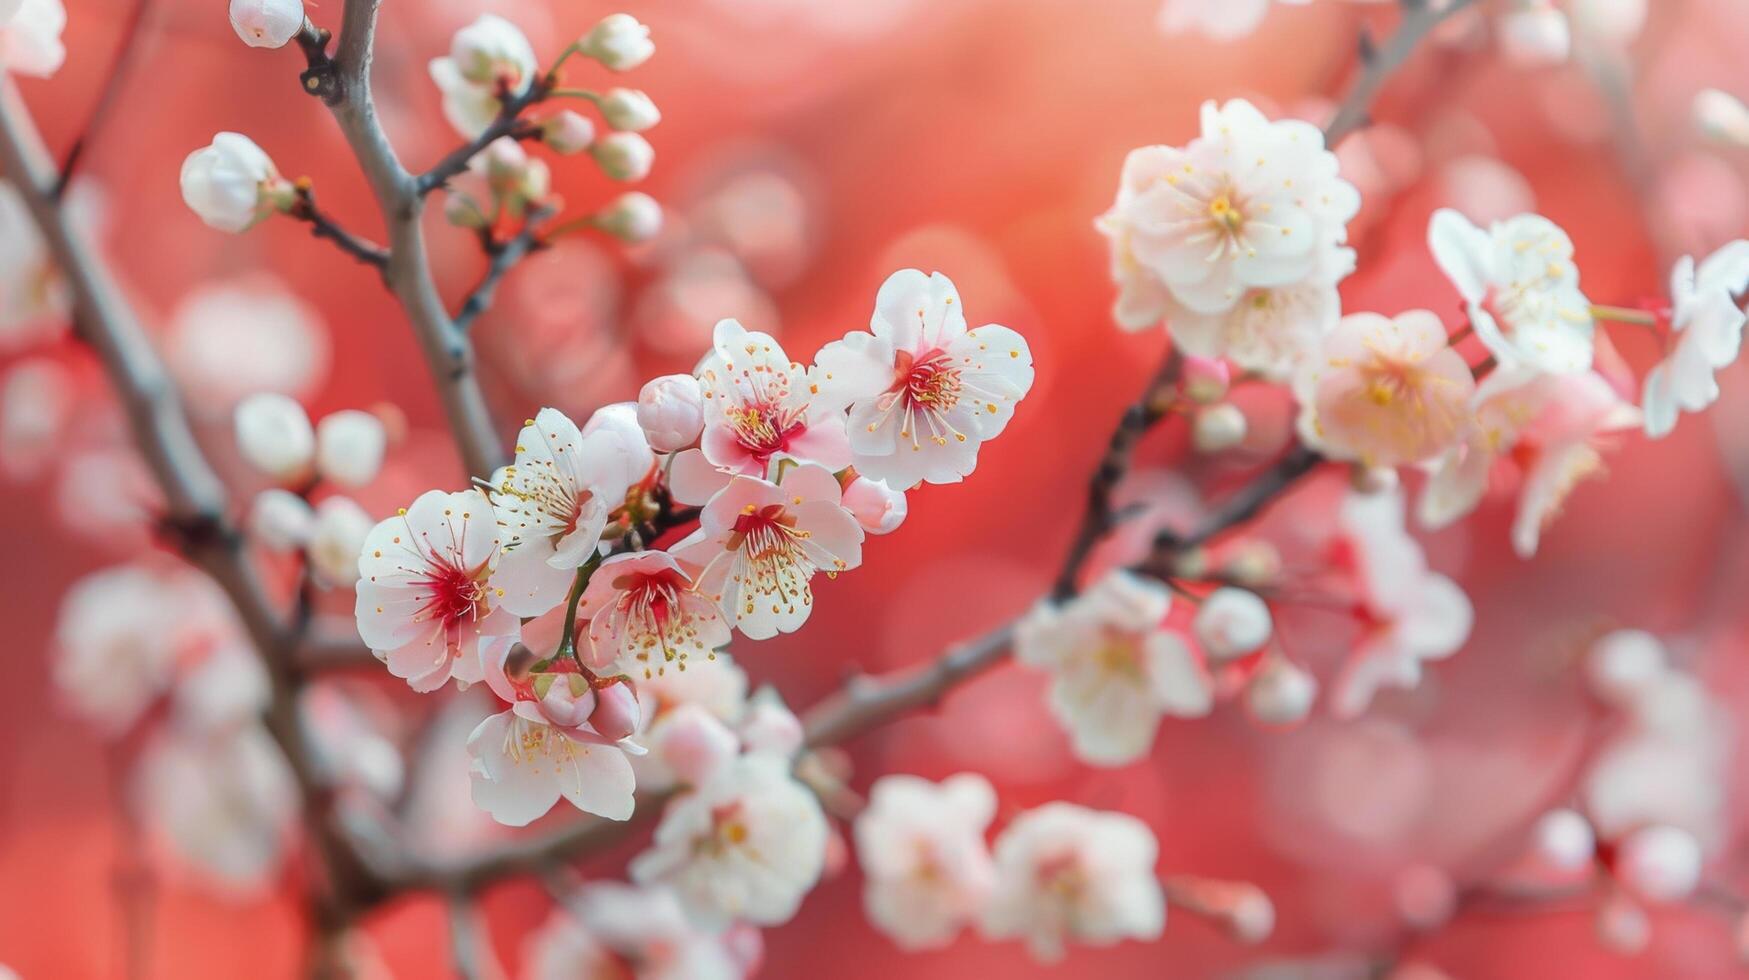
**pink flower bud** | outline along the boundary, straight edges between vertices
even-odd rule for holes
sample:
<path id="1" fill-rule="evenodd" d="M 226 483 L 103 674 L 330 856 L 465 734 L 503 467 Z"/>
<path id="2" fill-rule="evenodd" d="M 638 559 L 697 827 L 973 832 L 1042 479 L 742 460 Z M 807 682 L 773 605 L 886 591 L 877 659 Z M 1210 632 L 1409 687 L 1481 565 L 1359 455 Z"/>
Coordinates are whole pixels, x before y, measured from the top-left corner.
<path id="1" fill-rule="evenodd" d="M 675 452 L 696 444 L 704 425 L 703 397 L 698 381 L 690 375 L 676 374 L 655 378 L 642 387 L 637 402 L 637 420 L 651 447 L 659 452 Z"/>
<path id="2" fill-rule="evenodd" d="M 591 726 L 604 737 L 616 741 L 629 737 L 637 731 L 641 721 L 641 710 L 635 694 L 630 685 L 622 682 L 614 682 L 596 691 L 596 707 L 588 719 Z"/>
<path id="3" fill-rule="evenodd" d="M 537 677 L 534 686 L 540 713 L 551 724 L 564 728 L 579 728 L 590 721 L 597 708 L 597 698 L 586 679 L 577 674 L 545 674 Z"/>
<path id="4" fill-rule="evenodd" d="M 1185 397 L 1200 404 L 1212 404 L 1224 398 L 1230 387 L 1230 371 L 1228 365 L 1220 359 L 1188 356 L 1184 358 L 1182 382 Z"/>
<path id="5" fill-rule="evenodd" d="M 694 786 L 701 785 L 722 765 L 735 757 L 741 745 L 735 734 L 715 716 L 698 704 L 681 704 L 666 715 L 657 732 L 653 750 L 682 783 Z"/>
<path id="6" fill-rule="evenodd" d="M 904 492 L 890 488 L 885 482 L 859 476 L 843 489 L 842 505 L 851 512 L 866 532 L 877 535 L 889 533 L 900 526 L 909 512 Z"/>
<path id="7" fill-rule="evenodd" d="M 544 120 L 541 125 L 542 139 L 545 144 L 556 152 L 567 155 L 583 151 L 593 143 L 595 136 L 595 125 L 587 118 L 572 110 L 564 110 Z"/>
<path id="8" fill-rule="evenodd" d="M 596 226 L 605 233 L 628 243 L 640 243 L 654 238 L 661 231 L 663 216 L 661 205 L 645 193 L 633 191 L 621 195 L 595 216 Z"/>
<path id="9" fill-rule="evenodd" d="M 740 735 L 749 752 L 765 752 L 786 757 L 792 756 L 801 748 L 804 734 L 800 721 L 777 697 L 766 692 L 751 700 L 741 724 Z"/>
<path id="10" fill-rule="evenodd" d="M 300 30 L 305 17 L 302 0 L 231 0 L 229 7 L 230 21 L 239 38 L 251 47 L 274 48 L 283 47 Z"/>

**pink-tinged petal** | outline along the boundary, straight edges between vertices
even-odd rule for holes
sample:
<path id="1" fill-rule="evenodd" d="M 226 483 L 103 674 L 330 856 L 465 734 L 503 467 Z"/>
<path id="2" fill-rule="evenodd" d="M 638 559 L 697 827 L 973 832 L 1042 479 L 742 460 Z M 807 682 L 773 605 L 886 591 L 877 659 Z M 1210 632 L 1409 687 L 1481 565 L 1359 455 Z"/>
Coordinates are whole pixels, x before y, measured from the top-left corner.
<path id="1" fill-rule="evenodd" d="M 768 465 L 751 452 L 742 444 L 728 424 L 718 417 L 708 420 L 701 437 L 700 447 L 704 460 L 727 473 L 763 477 Z"/>
<path id="2" fill-rule="evenodd" d="M 950 349 L 956 364 L 961 364 L 966 394 L 976 405 L 981 439 L 987 440 L 999 435 L 1012 417 L 1016 404 L 1030 391 L 1035 374 L 1029 346 L 1021 335 L 1007 327 L 991 324 L 974 329 Z"/>
<path id="3" fill-rule="evenodd" d="M 902 269 L 891 274 L 878 290 L 869 328 L 874 336 L 889 343 L 895 351 L 915 352 L 920 348 L 931 304 L 931 279 L 918 269 Z"/>
<path id="4" fill-rule="evenodd" d="M 789 440 L 786 453 L 793 458 L 819 464 L 831 471 L 841 470 L 850 464 L 851 451 L 842 416 L 827 416 L 816 421 L 811 421 L 804 430 Z"/>
<path id="5" fill-rule="evenodd" d="M 635 777 L 630 761 L 619 748 L 611 745 L 596 745 L 572 741 L 572 749 L 559 760 L 557 782 L 560 793 L 580 810 L 613 820 L 626 820 L 632 815 L 634 808 Z"/>
<path id="6" fill-rule="evenodd" d="M 823 347 L 816 356 L 816 363 L 807 376 L 814 393 L 810 408 L 810 415 L 825 415 L 844 411 L 852 404 L 878 396 L 890 386 L 894 375 L 895 350 L 891 341 L 858 331 Z"/>
<path id="7" fill-rule="evenodd" d="M 837 504 L 825 501 L 814 501 L 795 506 L 791 512 L 796 515 L 798 527 L 810 534 L 803 547 L 823 572 L 838 572 L 853 569 L 861 564 L 861 551 L 865 533 L 853 515 Z"/>
<path id="8" fill-rule="evenodd" d="M 1145 637 L 1143 650 L 1152 691 L 1157 701 L 1166 712 L 1179 717 L 1203 717 L 1213 709 L 1213 682 L 1198 659 L 1180 636 L 1163 631 L 1153 631 Z"/>
<path id="9" fill-rule="evenodd" d="M 551 543 L 543 538 L 525 539 L 501 558 L 491 578 L 491 585 L 504 593 L 498 600 L 503 607 L 519 616 L 532 617 L 544 614 L 563 602 L 575 573 L 573 569 L 555 567 L 549 560 L 552 553 Z"/>
<path id="10" fill-rule="evenodd" d="M 356 585 L 355 613 L 360 635 L 369 648 L 380 651 L 394 649 L 403 645 L 430 628 L 431 624 L 418 618 L 424 604 L 417 592 L 411 589 L 387 586 L 365 578 Z"/>
<path id="11" fill-rule="evenodd" d="M 506 703 L 515 704 L 519 698 L 509 676 L 509 659 L 518 642 L 516 637 L 502 636 L 491 638 L 481 644 L 479 655 L 484 680 L 496 696 Z"/>
<path id="12" fill-rule="evenodd" d="M 624 494 L 617 498 L 605 498 L 592 494 L 584 503 L 581 512 L 577 515 L 575 528 L 557 541 L 548 560 L 549 564 L 558 569 L 570 571 L 579 567 L 596 554 L 602 533 L 605 527 L 611 506 L 616 506 L 624 500 Z"/>
<path id="13" fill-rule="evenodd" d="M 1536 553 L 1542 532 L 1558 515 L 1568 495 L 1583 480 L 1601 474 L 1602 458 L 1587 441 L 1551 448 L 1540 453 L 1526 475 L 1511 535 L 1515 552 L 1522 558 L 1530 558 Z"/>
<path id="14" fill-rule="evenodd" d="M 385 663 L 392 675 L 406 680 L 415 692 L 427 693 L 442 687 L 449 677 L 458 649 L 450 644 L 445 631 L 440 625 L 432 624 L 428 632 L 396 648 L 385 651 Z"/>
<path id="15" fill-rule="evenodd" d="M 689 449 L 676 454 L 672 460 L 668 477 L 671 494 L 676 502 L 693 506 L 702 505 L 727 485 L 732 475 L 710 463 L 701 450 Z"/>
<path id="16" fill-rule="evenodd" d="M 1422 526 L 1431 529 L 1440 529 L 1471 513 L 1479 504 L 1488 487 L 1489 474 L 1497 457 L 1480 444 L 1454 448 L 1439 460 L 1424 488 L 1418 503 L 1417 516 Z"/>
<path id="17" fill-rule="evenodd" d="M 1473 607 L 1468 597 L 1455 582 L 1443 575 L 1429 574 L 1423 579 L 1415 605 L 1398 623 L 1398 628 L 1407 644 L 1423 659 L 1441 659 L 1455 653 L 1468 640 L 1474 621 Z"/>
<path id="18" fill-rule="evenodd" d="M 812 463 L 805 463 L 787 468 L 779 488 L 785 505 L 791 505 L 813 501 L 824 501 L 836 505 L 841 501 L 841 488 L 831 469 Z"/>

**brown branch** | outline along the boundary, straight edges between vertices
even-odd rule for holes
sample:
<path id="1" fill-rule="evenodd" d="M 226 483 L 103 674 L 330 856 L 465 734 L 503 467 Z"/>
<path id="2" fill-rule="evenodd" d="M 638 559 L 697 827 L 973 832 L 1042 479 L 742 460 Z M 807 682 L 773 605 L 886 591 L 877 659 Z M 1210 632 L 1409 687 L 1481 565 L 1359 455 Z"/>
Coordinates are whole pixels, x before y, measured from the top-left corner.
<path id="1" fill-rule="evenodd" d="M 540 208 L 528 215 L 521 230 L 513 237 L 502 242 L 490 241 L 487 246 L 488 268 L 481 281 L 468 293 L 454 317 L 455 330 L 465 333 L 477 318 L 491 306 L 498 284 L 511 269 L 531 253 L 544 246 L 538 234 L 539 226 L 552 212 L 546 208 Z"/>
<path id="2" fill-rule="evenodd" d="M 332 241 L 346 254 L 381 271 L 386 268 L 389 258 L 388 253 L 381 246 L 348 232 L 317 207 L 312 188 L 306 179 L 298 182 L 296 190 L 297 200 L 287 213 L 289 217 L 310 224 L 313 237 Z"/>
<path id="3" fill-rule="evenodd" d="M 1381 45 L 1373 45 L 1369 35 L 1363 34 L 1359 49 L 1361 71 L 1324 130 L 1326 145 L 1332 148 L 1355 131 L 1369 124 L 1371 107 L 1385 80 L 1402 65 L 1422 40 L 1445 19 L 1472 5 L 1476 0 L 1450 0 L 1442 5 L 1436 0 L 1398 0 L 1404 14 L 1395 32 Z"/>
<path id="4" fill-rule="evenodd" d="M 121 33 L 121 40 L 92 108 L 60 167 L 52 192 L 57 199 L 64 194 L 76 169 L 114 105 L 133 67 L 141 57 L 146 46 L 141 37 L 153 0 L 134 0 Z"/>
<path id="5" fill-rule="evenodd" d="M 423 197 L 446 185 L 449 180 L 465 171 L 473 158 L 498 139 L 508 137 L 519 140 L 537 139 L 542 134 L 537 126 L 520 118 L 522 111 L 544 99 L 549 86 L 543 78 L 535 82 L 528 91 L 520 95 L 507 95 L 502 98 L 499 115 L 474 139 L 452 151 L 415 179 L 417 194 Z"/>

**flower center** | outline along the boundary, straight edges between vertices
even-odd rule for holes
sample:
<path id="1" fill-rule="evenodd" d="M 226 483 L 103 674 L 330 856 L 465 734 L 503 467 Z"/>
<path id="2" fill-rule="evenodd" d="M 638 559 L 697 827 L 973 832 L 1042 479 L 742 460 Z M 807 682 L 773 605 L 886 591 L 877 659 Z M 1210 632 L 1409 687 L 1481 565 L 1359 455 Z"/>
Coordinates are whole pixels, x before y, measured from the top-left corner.
<path id="1" fill-rule="evenodd" d="M 1208 213 L 1211 219 L 1218 225 L 1224 226 L 1225 230 L 1236 231 L 1244 222 L 1244 216 L 1234 205 L 1229 195 L 1224 193 L 1215 197 L 1208 206 Z"/>
<path id="2" fill-rule="evenodd" d="M 469 571 L 449 562 L 436 562 L 428 567 L 426 577 L 416 582 L 427 591 L 420 615 L 423 619 L 434 620 L 451 627 L 484 614 L 489 592 L 485 566 Z"/>
<path id="3" fill-rule="evenodd" d="M 751 454 L 761 459 L 786 450 L 790 439 L 805 427 L 800 419 L 772 405 L 762 404 L 749 404 L 727 409 L 725 415 L 738 443 Z"/>
<path id="4" fill-rule="evenodd" d="M 708 659 L 715 659 L 715 651 L 706 647 L 701 637 L 699 603 L 708 603 L 689 584 L 670 575 L 641 575 L 614 582 L 620 592 L 615 611 L 622 624 L 621 657 L 628 655 L 643 664 L 646 678 L 663 672 L 665 663 L 676 663 L 678 669 L 684 672 L 689 654 L 704 651 Z M 659 661 L 653 671 L 650 665 L 653 654 L 660 651 Z"/>

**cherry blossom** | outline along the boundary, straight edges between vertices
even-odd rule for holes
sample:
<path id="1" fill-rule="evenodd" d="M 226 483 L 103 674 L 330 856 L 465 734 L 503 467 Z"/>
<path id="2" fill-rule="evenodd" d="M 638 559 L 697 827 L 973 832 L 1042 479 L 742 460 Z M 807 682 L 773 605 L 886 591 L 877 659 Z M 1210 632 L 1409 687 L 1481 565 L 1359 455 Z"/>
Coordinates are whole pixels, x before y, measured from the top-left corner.
<path id="1" fill-rule="evenodd" d="M 562 696 L 574 695 L 576 674 L 544 676 L 554 679 L 539 700 L 518 700 L 512 709 L 488 717 L 468 738 L 473 800 L 501 823 L 520 827 L 547 813 L 562 797 L 582 811 L 615 820 L 628 819 L 634 810 L 635 775 L 623 749 L 585 725 L 593 707 L 575 706 L 585 719 L 569 727 L 550 721 Z M 566 709 L 578 703 L 566 698 Z"/>
<path id="2" fill-rule="evenodd" d="M 1332 710 L 1338 717 L 1351 718 L 1365 711 L 1380 686 L 1412 688 L 1419 684 L 1423 662 L 1451 656 L 1467 641 L 1474 615 L 1468 596 L 1452 580 L 1429 569 L 1420 546 L 1408 534 L 1404 525 L 1405 504 L 1400 490 L 1370 494 L 1351 494 L 1344 500 L 1338 515 L 1339 555 L 1354 572 L 1359 595 L 1355 611 L 1363 630 L 1333 688 Z"/>
<path id="3" fill-rule="evenodd" d="M 1231 308 L 1217 313 L 1201 313 L 1165 298 L 1169 330 L 1185 352 L 1206 357 L 1225 357 L 1238 367 L 1277 381 L 1289 379 L 1299 364 L 1337 324 L 1341 317 L 1341 305 L 1336 283 L 1352 269 L 1352 253 L 1346 249 L 1339 257 L 1341 274 L 1315 274 L 1302 282 L 1280 287 L 1260 287 L 1247 290 Z M 1156 324 L 1160 317 L 1152 316 L 1128 328 L 1141 329 Z"/>
<path id="4" fill-rule="evenodd" d="M 0 350 L 12 350 L 47 338 L 60 329 L 68 310 L 67 296 L 41 237 L 16 189 L 8 182 L 0 179 Z"/>
<path id="5" fill-rule="evenodd" d="M 1332 458 L 1356 460 L 1369 467 L 1392 467 L 1434 458 L 1457 444 L 1467 432 L 1475 383 L 1467 363 L 1448 343 L 1444 326 L 1435 314 L 1419 309 L 1390 318 L 1371 313 L 1350 314 L 1322 342 L 1316 354 L 1301 365 L 1294 387 L 1301 404 L 1300 431 L 1303 438 Z"/>
<path id="6" fill-rule="evenodd" d="M 1156 20 L 1159 30 L 1169 34 L 1197 31 L 1217 41 L 1234 41 L 1252 33 L 1262 21 L 1270 6 L 1270 0 L 1166 0 Z M 1312 0 L 1278 0 L 1289 5 L 1306 5 Z"/>
<path id="7" fill-rule="evenodd" d="M 608 882 L 594 882 L 583 887 L 528 938 L 524 974 L 529 980 L 584 980 L 597 977 L 624 976 L 631 980 L 740 980 L 751 973 L 733 946 L 738 929 L 719 936 L 693 925 L 671 891 L 658 887 L 640 887 Z"/>
<path id="8" fill-rule="evenodd" d="M 650 129 L 660 121 L 661 116 L 658 108 L 650 97 L 642 91 L 615 87 L 600 98 L 597 104 L 605 121 L 613 130 L 640 132 Z"/>
<path id="9" fill-rule="evenodd" d="M 857 476 L 843 487 L 842 505 L 853 514 L 866 533 L 876 535 L 891 533 L 903 523 L 908 514 L 908 504 L 903 491 L 893 489 L 884 481 Z"/>
<path id="10" fill-rule="evenodd" d="M 315 523 L 314 511 L 302 496 L 281 488 L 270 488 L 256 495 L 251 505 L 247 519 L 247 527 L 253 539 L 271 551 L 286 552 L 300 550 L 308 540 Z M 349 557 L 356 563 L 356 546 Z"/>
<path id="11" fill-rule="evenodd" d="M 229 7 L 229 21 L 239 38 L 251 47 L 278 48 L 289 42 L 300 30 L 305 18 L 303 0 L 231 0 Z"/>
<path id="12" fill-rule="evenodd" d="M 572 155 L 587 149 L 595 140 L 595 128 L 593 122 L 576 111 L 567 109 L 557 112 L 543 120 L 541 124 L 542 142 L 554 151 L 563 155 Z"/>
<path id="13" fill-rule="evenodd" d="M 654 149 L 645 137 L 636 132 L 614 132 L 592 142 L 588 151 L 604 175 L 616 181 L 634 182 L 642 180 L 648 176 L 653 166 L 655 155 Z"/>
<path id="14" fill-rule="evenodd" d="M 1745 317 L 1738 298 L 1749 288 L 1749 241 L 1737 240 L 1703 260 L 1697 268 L 1693 257 L 1679 259 L 1672 272 L 1671 295 L 1674 306 L 1670 324 L 1676 340 L 1667 356 L 1646 376 L 1642 398 L 1646 433 L 1653 438 L 1661 438 L 1673 430 L 1680 412 L 1700 412 L 1717 400 L 1719 391 L 1713 372 L 1735 361 L 1740 351 Z"/>
<path id="15" fill-rule="evenodd" d="M 702 458 L 724 472 L 765 478 L 772 463 L 784 459 L 815 462 L 832 471 L 842 469 L 851 459 L 843 415 L 812 390 L 804 368 L 790 360 L 779 343 L 768 334 L 747 330 L 735 320 L 722 320 L 713 331 L 713 349 L 697 370 L 705 406 L 705 424 L 701 441 Z"/>
<path id="16" fill-rule="evenodd" d="M 842 504 L 839 483 L 826 468 L 811 462 L 789 467 L 780 484 L 740 474 L 706 503 L 700 515 L 700 527 L 670 550 L 685 565 L 699 569 L 693 577 L 701 591 L 716 598 L 724 612 L 733 616 L 735 627 L 751 639 L 763 639 L 800 628 L 813 609 L 812 579 L 819 570 L 832 576 L 860 565 L 864 531 Z"/>
<path id="17" fill-rule="evenodd" d="M 276 211 L 288 208 L 295 197 L 291 184 L 280 175 L 272 160 L 249 137 L 233 132 L 220 132 L 214 136 L 210 145 L 190 153 L 181 167 L 180 184 L 184 201 L 208 226 L 221 231 L 241 233 Z"/>
<path id="18" fill-rule="evenodd" d="M 726 652 L 710 660 L 692 662 L 686 671 L 666 671 L 647 677 L 632 675 L 638 694 L 644 728 L 636 738 L 652 748 L 651 754 L 633 759 L 640 785 L 658 791 L 670 787 L 678 780 L 697 783 L 692 777 L 714 771 L 714 763 L 734 757 L 742 747 L 735 733 L 747 711 L 748 681 L 745 673 Z M 671 761 L 669 748 L 698 754 L 688 762 L 698 763 L 690 773 L 679 772 Z M 668 745 L 671 724 L 694 729 L 675 746 Z M 725 732 L 734 743 L 721 753 L 708 742 L 719 741 Z M 720 730 L 704 731 L 703 717 L 714 720 Z"/>
<path id="19" fill-rule="evenodd" d="M 587 57 L 593 58 L 612 71 L 626 71 L 638 67 L 654 55 L 654 45 L 649 38 L 650 30 L 630 14 L 616 13 L 603 18 L 578 43 L 578 50 Z"/>
<path id="20" fill-rule="evenodd" d="M 1131 151 L 1126 160 L 1116 203 L 1099 221 L 1099 229 L 1110 239 L 1120 292 L 1116 315 L 1120 323 L 1138 328 L 1168 315 L 1171 301 L 1203 315 L 1232 311 L 1250 289 L 1294 286 L 1314 278 L 1334 282 L 1333 273 L 1352 265 L 1345 247 L 1346 225 L 1358 211 L 1360 199 L 1354 187 L 1339 176 L 1337 158 L 1325 148 L 1321 131 L 1300 120 L 1271 121 L 1247 101 L 1204 104 L 1201 135 L 1183 148 L 1152 146 Z M 1220 352 L 1204 349 L 1191 352 L 1211 357 Z"/>
<path id="21" fill-rule="evenodd" d="M 857 857 L 865 876 L 864 905 L 872 924 L 909 951 L 947 946 L 963 927 L 977 922 L 995 886 L 995 870 L 983 835 L 997 810 L 994 790 L 983 776 L 963 772 L 938 783 L 907 775 L 887 775 L 873 783 L 868 807 L 857 817 L 854 828 Z"/>
<path id="22" fill-rule="evenodd" d="M 630 874 L 640 884 L 662 883 L 672 887 L 691 916 L 707 924 L 743 921 L 759 925 L 776 925 L 788 921 L 821 874 L 824 865 L 828 827 L 816 795 L 790 776 L 788 760 L 766 754 L 742 756 L 716 773 L 708 782 L 668 804 L 650 847 L 631 861 Z"/>
<path id="23" fill-rule="evenodd" d="M 1116 570 L 1064 606 L 1040 605 L 1016 628 L 1015 657 L 1022 663 L 1052 672 L 1051 710 L 1072 738 L 1077 755 L 1091 764 L 1120 765 L 1140 759 L 1148 750 L 1163 716 L 1200 717 L 1212 708 L 1212 681 L 1181 635 L 1161 628 L 1172 601 L 1166 587 Z"/>
<path id="24" fill-rule="evenodd" d="M 673 556 L 664 551 L 647 551 L 611 556 L 595 570 L 578 606 L 578 618 L 588 620 L 589 664 L 596 669 L 616 668 L 648 675 L 671 664 L 685 671 L 689 657 L 708 659 L 729 642 L 732 630 L 715 601 L 703 594 Z"/>
<path id="25" fill-rule="evenodd" d="M 892 274 L 879 289 L 869 333 L 855 332 L 821 349 L 809 379 L 819 392 L 816 404 L 834 411 L 848 408 L 851 461 L 862 476 L 883 481 L 896 490 L 908 490 L 919 482 L 954 483 L 973 472 L 980 444 L 1001 434 L 1033 382 L 1032 356 L 1024 338 L 1007 327 L 991 324 L 969 330 L 957 289 L 945 275 L 906 268 Z"/>
<path id="26" fill-rule="evenodd" d="M 1578 269 L 1573 260 L 1573 245 L 1566 232 L 1547 219 L 1535 214 L 1519 215 L 1481 230 L 1455 211 L 1443 209 L 1434 213 L 1429 226 L 1429 244 L 1435 260 L 1466 302 L 1473 330 L 1504 368 L 1521 366 L 1548 373 L 1571 374 L 1586 371 L 1592 364 L 1594 324 L 1589 301 L 1580 290 Z"/>
<path id="27" fill-rule="evenodd" d="M 465 683 L 482 679 L 479 647 L 485 638 L 512 635 L 518 626 L 514 615 L 497 604 L 503 597 L 488 581 L 501 556 L 498 529 L 489 500 L 477 490 L 450 493 L 434 490 L 421 495 L 410 508 L 374 526 L 360 552 L 356 612 L 360 635 L 395 676 L 405 679 L 415 691 L 437 690 L 452 676 Z"/>
<path id="28" fill-rule="evenodd" d="M 189 571 L 166 574 L 164 570 L 141 565 L 123 565 L 95 573 L 74 583 L 62 600 L 56 628 L 57 657 L 52 667 L 56 687 L 80 715 L 107 733 L 117 735 L 129 730 L 157 697 L 168 690 L 179 661 L 200 654 L 213 640 L 213 632 L 203 628 L 213 610 L 223 609 L 222 598 L 211 598 L 212 585 Z"/>
<path id="29" fill-rule="evenodd" d="M 1000 833 L 993 849 L 998 878 L 995 893 L 983 916 L 983 932 L 991 938 L 1022 938 L 1037 959 L 1050 961 L 1062 958 L 1067 940 L 1101 947 L 1127 939 L 1156 940 L 1163 930 L 1167 908 L 1153 868 L 1159 851 L 1153 835 L 1144 823 L 1126 814 L 1099 811 L 1056 801 L 1019 815 Z"/>
<path id="30" fill-rule="evenodd" d="M 61 35 L 66 26 L 67 16 L 62 0 L 15 0 L 10 17 L 0 17 L 0 71 L 45 78 L 54 74 L 65 61 L 66 52 Z"/>
<path id="31" fill-rule="evenodd" d="M 603 231 L 627 243 L 640 243 L 654 238 L 662 228 L 663 214 L 660 204 L 648 195 L 641 192 L 633 191 L 619 195 L 602 211 L 596 215 L 595 224 Z"/>
<path id="32" fill-rule="evenodd" d="M 496 473 L 489 492 L 497 515 L 503 551 L 491 584 L 503 593 L 503 607 L 519 616 L 539 616 L 562 602 L 578 568 L 594 556 L 611 511 L 623 504 L 630 486 L 643 477 L 642 457 L 628 448 L 625 433 L 615 430 L 585 434 L 560 411 L 546 407 L 522 429 L 517 439 L 515 462 Z M 643 441 L 641 430 L 634 430 L 636 444 Z"/>
<path id="33" fill-rule="evenodd" d="M 490 125 L 500 111 L 500 90 L 516 95 L 524 93 L 532 84 L 539 66 L 528 40 L 514 24 L 493 14 L 484 14 L 455 34 L 449 56 L 433 59 L 428 66 L 430 76 L 443 94 L 443 110 L 446 118 L 459 134 L 467 138 L 476 137 Z"/>
<path id="34" fill-rule="evenodd" d="M 240 401 L 253 394 L 271 392 L 299 399 L 311 395 L 328 371 L 330 356 L 327 328 L 319 314 L 278 279 L 261 274 L 240 279 L 208 283 L 186 294 L 174 308 L 164 341 L 166 359 L 195 409 L 214 414 L 229 414 Z"/>

